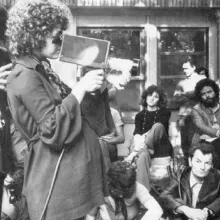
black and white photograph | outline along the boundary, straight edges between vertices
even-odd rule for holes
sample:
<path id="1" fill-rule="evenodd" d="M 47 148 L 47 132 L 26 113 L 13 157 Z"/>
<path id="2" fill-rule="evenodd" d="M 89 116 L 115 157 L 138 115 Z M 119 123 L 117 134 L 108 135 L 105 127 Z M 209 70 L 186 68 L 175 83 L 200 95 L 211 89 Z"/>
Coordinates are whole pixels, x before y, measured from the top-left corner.
<path id="1" fill-rule="evenodd" d="M 220 220 L 220 0 L 0 0 L 0 220 Z"/>

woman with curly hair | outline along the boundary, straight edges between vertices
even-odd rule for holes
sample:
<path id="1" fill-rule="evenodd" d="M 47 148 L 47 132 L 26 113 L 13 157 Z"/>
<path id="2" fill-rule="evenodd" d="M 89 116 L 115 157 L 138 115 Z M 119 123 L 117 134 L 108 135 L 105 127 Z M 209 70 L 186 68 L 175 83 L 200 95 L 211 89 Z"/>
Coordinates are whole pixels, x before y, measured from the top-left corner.
<path id="1" fill-rule="evenodd" d="M 146 187 L 137 182 L 136 181 L 136 168 L 129 163 L 125 162 L 118 161 L 113 163 L 107 173 L 107 178 L 110 194 L 110 196 L 105 198 L 105 205 L 100 206 L 100 215 L 101 219 L 106 220 L 139 220 L 143 219 L 155 220 L 159 220 L 162 214 L 162 210 L 160 206 L 157 202 L 149 193 Z"/>
<path id="2" fill-rule="evenodd" d="M 78 82 L 71 88 L 62 83 L 50 67 L 49 59 L 56 59 L 60 51 L 63 33 L 69 26 L 70 9 L 58 0 L 18 0 L 9 11 L 6 34 L 8 38 L 9 50 L 15 60 L 14 67 L 7 80 L 7 92 L 9 105 L 14 122 L 28 144 L 28 151 L 24 161 L 24 175 L 23 194 L 26 198 L 30 219 L 35 220 L 43 219 L 47 220 L 58 219 L 66 220 L 83 218 L 88 213 L 104 203 L 105 184 L 103 164 L 99 142 L 97 136 L 86 120 L 81 115 L 80 104 L 86 94 L 93 92 L 102 87 L 103 79 L 103 70 L 96 70 L 90 71 Z"/>
<path id="3" fill-rule="evenodd" d="M 166 96 L 163 90 L 155 85 L 151 85 L 143 92 L 141 101 L 142 101 L 143 110 L 136 115 L 135 118 L 134 142 L 134 146 L 133 150 L 129 156 L 125 160 L 129 161 L 133 161 L 134 157 L 138 157 L 137 162 L 137 181 L 141 183 L 149 189 L 150 189 L 149 178 L 149 173 L 150 159 L 155 158 L 168 157 L 173 155 L 173 148 L 168 138 L 168 131 L 169 121 L 171 113 L 166 107 Z"/>

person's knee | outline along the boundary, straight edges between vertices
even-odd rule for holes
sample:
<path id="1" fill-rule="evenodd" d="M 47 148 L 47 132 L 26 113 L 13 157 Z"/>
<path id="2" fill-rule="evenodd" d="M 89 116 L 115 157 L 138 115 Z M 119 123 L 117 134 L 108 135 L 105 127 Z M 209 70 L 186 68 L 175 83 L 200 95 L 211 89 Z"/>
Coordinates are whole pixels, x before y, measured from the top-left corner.
<path id="1" fill-rule="evenodd" d="M 159 123 L 155 123 L 152 127 L 151 129 L 152 133 L 155 138 L 158 137 L 156 138 L 161 138 L 165 135 L 167 134 L 165 129 L 163 125 L 164 124 Z"/>
<path id="2" fill-rule="evenodd" d="M 149 157 L 149 153 L 148 150 L 145 149 L 143 150 L 139 153 L 138 158 L 144 158 Z"/>
<path id="3" fill-rule="evenodd" d="M 154 124 L 151 129 L 155 130 L 156 131 L 165 131 L 165 129 L 162 123 L 161 123 L 158 122 Z"/>

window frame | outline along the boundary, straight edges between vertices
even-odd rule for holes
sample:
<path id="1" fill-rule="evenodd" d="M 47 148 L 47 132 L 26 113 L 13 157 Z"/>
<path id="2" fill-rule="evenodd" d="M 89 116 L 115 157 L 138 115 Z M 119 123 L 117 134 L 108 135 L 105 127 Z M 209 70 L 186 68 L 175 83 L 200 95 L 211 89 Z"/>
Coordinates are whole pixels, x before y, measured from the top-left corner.
<path id="1" fill-rule="evenodd" d="M 140 95 L 139 99 L 141 100 L 141 95 L 144 89 L 144 86 L 146 78 L 146 62 L 144 56 L 145 58 L 146 48 L 146 42 L 147 42 L 146 38 L 145 27 L 139 26 L 130 26 L 126 27 L 118 26 L 78 26 L 77 29 L 77 33 L 78 35 L 82 35 L 82 34 L 81 30 L 86 29 L 91 29 L 116 30 L 133 30 L 140 31 L 140 70 L 139 75 L 135 76 L 131 76 L 131 81 L 134 82 L 139 82 L 140 84 Z M 141 109 L 141 105 L 139 104 L 138 108 L 140 109 L 137 111 L 121 111 L 121 113 L 124 123 L 129 124 L 135 123 L 134 122 L 135 116 Z M 119 106 L 121 105 L 119 104 L 118 104 Z"/>
<path id="2" fill-rule="evenodd" d="M 157 55 L 158 53 L 157 66 L 158 71 L 157 78 L 157 84 L 160 85 L 161 85 L 161 81 L 164 79 L 183 79 L 186 77 L 183 75 L 173 75 L 165 76 L 161 75 L 161 57 L 164 56 L 174 56 L 172 55 L 179 56 L 203 56 L 204 58 L 204 67 L 208 69 L 209 65 L 209 50 L 208 52 L 209 44 L 209 36 L 208 38 L 209 28 L 207 27 L 158 27 L 157 30 L 157 37 L 158 35 L 157 42 Z M 160 36 L 161 30 L 166 31 L 176 31 L 174 30 L 181 31 L 188 31 L 193 30 L 200 31 L 204 32 L 204 51 L 198 52 L 161 52 L 160 45 Z M 166 106 L 169 108 L 173 110 L 177 110 L 178 108 L 179 107 L 171 104 L 170 106 Z"/>

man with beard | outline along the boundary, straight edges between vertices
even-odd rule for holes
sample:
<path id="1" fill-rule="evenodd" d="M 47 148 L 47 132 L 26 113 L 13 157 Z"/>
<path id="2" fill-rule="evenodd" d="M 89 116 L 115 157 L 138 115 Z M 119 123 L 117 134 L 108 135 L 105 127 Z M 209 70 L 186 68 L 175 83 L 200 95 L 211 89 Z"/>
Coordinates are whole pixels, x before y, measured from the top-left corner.
<path id="1" fill-rule="evenodd" d="M 217 84 L 213 80 L 209 79 L 203 79 L 196 84 L 195 91 L 195 95 L 199 103 L 193 107 L 192 112 L 192 119 L 195 126 L 195 132 L 192 141 L 192 145 L 196 145 L 202 142 L 210 142 L 214 146 L 219 157 L 220 157 L 220 147 L 219 149 L 220 142 L 220 116 L 219 93 L 219 88 Z M 220 162 L 216 161 L 218 162 L 214 166 L 220 170 Z"/>

